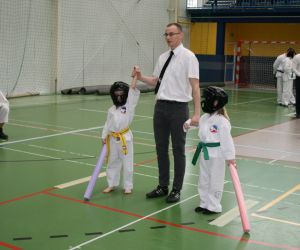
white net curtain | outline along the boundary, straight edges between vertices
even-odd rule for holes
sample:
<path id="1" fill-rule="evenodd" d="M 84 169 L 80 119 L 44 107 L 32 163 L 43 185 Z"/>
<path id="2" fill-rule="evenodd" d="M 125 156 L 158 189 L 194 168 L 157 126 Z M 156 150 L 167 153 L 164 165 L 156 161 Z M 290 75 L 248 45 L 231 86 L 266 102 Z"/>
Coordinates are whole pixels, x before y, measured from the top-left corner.
<path id="1" fill-rule="evenodd" d="M 46 94 L 59 92 L 63 89 L 77 87 L 101 85 L 109 85 L 118 80 L 130 81 L 130 73 L 133 65 L 139 64 L 145 73 L 151 74 L 157 57 L 166 47 L 162 34 L 169 19 L 168 9 L 169 5 L 169 0 L 75 0 L 0 0 L 0 88 L 7 96 L 15 96 L 33 93 Z"/>

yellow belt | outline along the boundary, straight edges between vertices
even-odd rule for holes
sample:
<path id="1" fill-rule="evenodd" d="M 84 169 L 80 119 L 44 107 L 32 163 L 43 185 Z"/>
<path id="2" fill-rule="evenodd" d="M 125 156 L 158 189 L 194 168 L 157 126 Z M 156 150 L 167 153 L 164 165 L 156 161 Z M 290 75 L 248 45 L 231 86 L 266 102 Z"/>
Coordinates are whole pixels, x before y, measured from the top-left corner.
<path id="1" fill-rule="evenodd" d="M 127 128 L 124 129 L 118 132 L 111 132 L 111 134 L 108 134 L 106 141 L 107 147 L 107 155 L 109 155 L 110 143 L 110 136 L 112 136 L 117 139 L 117 138 L 120 139 L 122 147 L 122 152 L 124 155 L 128 154 L 128 150 L 125 137 L 124 138 L 124 134 L 126 134 L 129 130 L 128 126 Z"/>

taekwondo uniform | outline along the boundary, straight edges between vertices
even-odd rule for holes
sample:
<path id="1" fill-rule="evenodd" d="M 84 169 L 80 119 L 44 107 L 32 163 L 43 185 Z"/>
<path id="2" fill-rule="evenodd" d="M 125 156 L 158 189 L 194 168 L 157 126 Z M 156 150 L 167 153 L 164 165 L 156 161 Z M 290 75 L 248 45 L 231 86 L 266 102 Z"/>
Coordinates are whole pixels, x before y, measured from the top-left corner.
<path id="1" fill-rule="evenodd" d="M 283 85 L 282 104 L 286 106 L 287 106 L 290 104 L 295 104 L 295 98 L 293 94 L 293 81 L 296 77 L 296 76 L 293 69 L 293 59 L 289 57 L 288 57 L 284 59 L 282 63 L 282 67 L 284 72 L 282 77 L 283 81 Z"/>
<path id="2" fill-rule="evenodd" d="M 128 93 L 128 97 L 125 105 L 118 107 L 117 109 L 115 105 L 109 108 L 106 122 L 103 129 L 102 134 L 102 139 L 106 139 L 106 142 L 108 150 L 108 165 L 106 173 L 109 187 L 117 187 L 120 182 L 120 173 L 123 165 L 123 186 L 125 190 L 133 188 L 133 136 L 129 126 L 131 124 L 134 117 L 135 108 L 138 102 L 140 94 L 140 90 L 130 88 Z"/>
<path id="3" fill-rule="evenodd" d="M 273 73 L 274 73 L 277 80 L 276 88 L 277 90 L 277 104 L 282 104 L 282 99 L 283 87 L 283 83 L 282 76 L 284 72 L 282 67 L 281 65 L 282 61 L 286 58 L 286 53 L 279 55 L 276 59 L 273 65 Z"/>
<path id="4" fill-rule="evenodd" d="M 206 113 L 201 116 L 199 124 L 199 136 L 200 140 L 206 148 L 201 151 L 200 158 L 200 173 L 199 177 L 198 190 L 200 197 L 200 207 L 215 212 L 222 212 L 221 200 L 223 191 L 225 174 L 225 160 L 230 160 L 235 159 L 235 149 L 232 137 L 230 132 L 231 128 L 230 122 L 222 115 L 215 112 L 211 114 Z M 204 154 L 207 148 L 208 156 Z"/>
<path id="5" fill-rule="evenodd" d="M 9 107 L 9 103 L 8 101 L 1 91 L 0 92 L 0 123 L 7 123 L 8 121 Z"/>

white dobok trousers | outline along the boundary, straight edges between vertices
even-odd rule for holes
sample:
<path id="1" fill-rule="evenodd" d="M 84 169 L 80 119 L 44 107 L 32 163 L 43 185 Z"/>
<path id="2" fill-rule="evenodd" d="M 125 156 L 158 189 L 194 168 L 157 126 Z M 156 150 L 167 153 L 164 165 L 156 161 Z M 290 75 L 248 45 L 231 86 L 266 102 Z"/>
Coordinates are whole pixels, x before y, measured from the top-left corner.
<path id="1" fill-rule="evenodd" d="M 120 177 L 122 166 L 123 168 L 123 189 L 133 189 L 133 140 L 126 141 L 128 152 L 125 156 L 122 152 L 122 144 L 120 140 L 119 141 L 115 138 L 111 136 L 110 139 L 110 153 L 109 158 L 108 167 L 106 171 L 108 186 L 111 187 L 115 187 L 119 186 L 120 182 Z"/>
<path id="2" fill-rule="evenodd" d="M 200 197 L 200 207 L 205 208 L 211 211 L 218 212 L 222 212 L 222 207 L 221 203 L 222 195 L 224 187 L 225 169 L 225 162 L 224 158 L 212 158 L 208 160 L 204 160 L 202 152 L 200 157 L 200 170 L 201 174 L 199 176 L 198 190 Z"/>

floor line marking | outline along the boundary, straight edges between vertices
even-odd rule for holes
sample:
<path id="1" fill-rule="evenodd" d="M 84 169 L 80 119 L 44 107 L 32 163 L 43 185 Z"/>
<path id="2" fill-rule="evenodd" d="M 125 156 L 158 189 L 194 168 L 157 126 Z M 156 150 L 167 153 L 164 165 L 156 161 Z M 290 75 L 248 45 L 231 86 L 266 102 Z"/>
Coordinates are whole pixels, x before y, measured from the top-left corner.
<path id="1" fill-rule="evenodd" d="M 22 122 L 23 124 L 26 123 L 30 125 L 40 125 L 45 126 L 58 128 L 69 129 L 74 129 L 73 127 L 69 127 L 63 126 L 47 123 L 43 123 L 35 121 L 32 121 L 22 120 L 10 118 L 9 120 L 11 121 Z"/>
<path id="2" fill-rule="evenodd" d="M 85 129 L 81 129 L 69 131 L 55 134 L 44 136 L 36 137 L 20 140 L 5 142 L 4 142 L 0 144 L 0 147 L 11 144 L 20 143 L 27 141 L 31 141 L 36 140 L 48 138 L 55 137 L 63 135 L 79 133 L 79 132 L 83 132 L 98 129 L 103 128 L 103 126 L 97 126 L 99 127 L 94 127 Z"/>
<path id="3" fill-rule="evenodd" d="M 243 102 L 237 103 L 239 102 L 231 104 L 229 105 L 235 106 L 239 106 L 240 105 L 252 103 L 265 101 L 268 100 L 272 100 L 275 98 L 271 97 L 273 98 L 268 98 L 258 99 L 251 101 Z"/>
<path id="4" fill-rule="evenodd" d="M 86 177 L 79 179 L 68 182 L 63 184 L 57 185 L 54 187 L 58 189 L 62 189 L 66 188 L 80 184 L 87 182 L 89 182 L 91 178 L 91 176 L 87 176 L 89 177 Z M 98 175 L 98 178 L 101 178 L 106 176 L 106 172 L 103 172 Z"/>
<path id="5" fill-rule="evenodd" d="M 189 197 L 179 202 L 144 216 L 137 214 L 105 206 L 96 204 L 95 203 L 87 202 L 69 197 L 63 196 L 53 193 L 46 192 L 45 195 L 48 195 L 79 203 L 104 209 L 111 211 L 120 213 L 140 218 L 136 220 L 115 229 L 103 234 L 88 241 L 86 241 L 76 246 L 69 248 L 69 250 L 81 249 L 81 247 L 119 231 L 120 230 L 137 223 L 144 220 L 148 220 L 165 225 L 196 232 L 204 234 L 222 238 L 229 239 L 241 242 L 250 243 L 258 245 L 267 246 L 279 249 L 296 250 L 300 250 L 300 248 L 283 245 L 279 245 L 267 242 L 258 241 L 249 239 L 244 237 L 238 237 L 214 232 L 198 228 L 195 228 L 158 219 L 151 217 L 171 208 L 187 201 L 199 195 L 197 194 Z"/>
<path id="6" fill-rule="evenodd" d="M 32 155 L 38 156 L 51 159 L 58 160 L 64 160 L 64 161 L 78 164 L 90 166 L 94 166 L 96 165 L 88 163 L 77 161 L 66 159 L 54 157 L 48 155 L 38 154 L 22 150 L 20 150 L 9 148 L 4 148 L 5 150 L 9 150 L 22 153 Z"/>
<path id="7" fill-rule="evenodd" d="M 266 151 L 276 152 L 289 154 L 294 155 L 300 155 L 300 153 L 293 152 L 281 150 L 279 149 L 270 148 L 262 147 L 248 145 L 240 144 L 235 144 L 236 147 L 248 148 L 257 149 L 263 151 L 265 150 Z"/>
<path id="8" fill-rule="evenodd" d="M 19 197 L 9 200 L 2 202 L 0 202 L 0 206 L 1 205 L 7 204 L 12 202 L 17 201 L 28 198 L 34 196 L 41 194 L 45 194 L 43 193 L 56 189 L 52 187 L 53 188 L 49 188 L 38 192 L 36 192 L 29 194 Z"/>
<path id="9" fill-rule="evenodd" d="M 94 112 L 103 113 L 107 113 L 107 111 L 98 110 L 90 109 L 78 109 L 81 111 Z M 147 116 L 139 115 L 135 114 L 135 117 L 139 117 L 153 119 L 153 117 L 151 116 Z"/>
<path id="10" fill-rule="evenodd" d="M 12 245 L 4 242 L 0 242 L 0 246 L 2 246 L 12 250 L 23 250 L 23 249 Z"/>
<path id="11" fill-rule="evenodd" d="M 222 227 L 226 225 L 232 221 L 236 218 L 240 216 L 239 209 L 237 206 L 227 212 L 223 214 L 216 219 L 209 223 L 210 225 L 214 225 L 220 227 Z M 245 203 L 247 209 L 250 209 L 260 202 L 252 200 L 246 200 Z"/>
<path id="12" fill-rule="evenodd" d="M 297 185 L 285 193 L 275 199 L 258 210 L 257 212 L 261 212 L 265 211 L 278 203 L 282 200 L 284 199 L 291 194 L 300 189 L 300 184 Z"/>
<path id="13" fill-rule="evenodd" d="M 276 218 L 266 216 L 255 214 L 257 213 L 252 213 L 251 216 L 263 219 L 265 219 L 273 221 L 282 223 L 296 226 L 300 227 L 300 223 L 293 222 L 289 221 Z"/>

